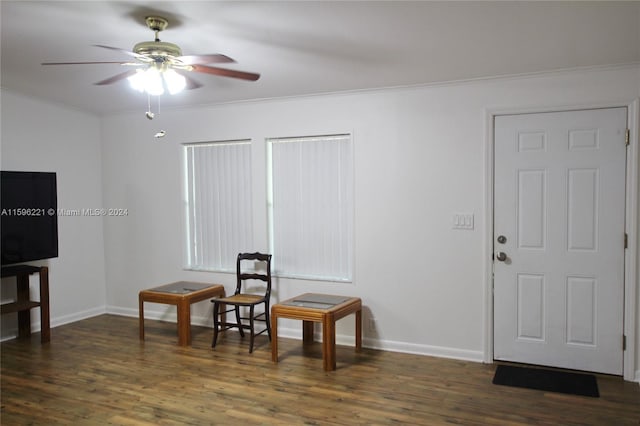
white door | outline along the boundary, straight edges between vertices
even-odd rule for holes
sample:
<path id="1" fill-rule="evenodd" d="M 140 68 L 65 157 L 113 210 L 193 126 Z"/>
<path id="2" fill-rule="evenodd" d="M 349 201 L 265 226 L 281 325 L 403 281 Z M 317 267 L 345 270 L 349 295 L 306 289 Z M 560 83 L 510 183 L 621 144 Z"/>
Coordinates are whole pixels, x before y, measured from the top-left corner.
<path id="1" fill-rule="evenodd" d="M 627 108 L 610 108 L 577 111 L 497 116 L 495 120 L 494 229 L 494 359 L 621 375 L 623 355 L 623 320 L 625 183 Z"/>

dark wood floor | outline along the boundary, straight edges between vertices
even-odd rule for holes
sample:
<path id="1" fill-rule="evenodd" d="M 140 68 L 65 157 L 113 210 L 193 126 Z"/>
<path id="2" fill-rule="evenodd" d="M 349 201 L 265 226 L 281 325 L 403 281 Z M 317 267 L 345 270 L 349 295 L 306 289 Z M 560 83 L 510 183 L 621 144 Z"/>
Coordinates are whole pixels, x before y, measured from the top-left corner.
<path id="1" fill-rule="evenodd" d="M 491 385 L 495 367 L 491 365 L 364 349 L 361 353 L 355 353 L 352 347 L 337 347 L 337 371 L 322 371 L 320 343 L 304 348 L 298 340 L 280 339 L 280 364 L 272 364 L 267 336 L 258 337 L 253 355 L 248 353 L 248 345 L 235 333 L 228 333 L 213 351 L 210 347 L 211 329 L 194 326 L 192 347 L 178 348 L 175 324 L 147 320 L 146 341 L 139 342 L 137 318 L 104 315 L 52 329 L 51 344 L 40 345 L 38 333 L 30 339 L 6 341 L 1 344 L 1 421 L 2 425 L 105 424 L 136 425 L 275 424 L 416 424 L 513 425 L 524 424 L 575 425 L 640 425 L 640 387 L 616 377 L 598 376 L 601 398 L 583 397 Z"/>

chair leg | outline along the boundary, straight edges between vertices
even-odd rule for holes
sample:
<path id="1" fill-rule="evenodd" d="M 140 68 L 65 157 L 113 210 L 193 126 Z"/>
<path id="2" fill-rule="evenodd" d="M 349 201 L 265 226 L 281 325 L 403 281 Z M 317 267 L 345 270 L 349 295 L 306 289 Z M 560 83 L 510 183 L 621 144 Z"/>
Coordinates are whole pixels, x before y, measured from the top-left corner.
<path id="1" fill-rule="evenodd" d="M 268 334 L 269 341 L 271 341 L 271 329 L 270 322 L 271 324 L 270 318 L 269 305 L 268 301 L 266 302 L 265 303 L 265 312 L 266 326 Z"/>
<path id="2" fill-rule="evenodd" d="M 254 339 L 255 335 L 254 330 L 254 309 L 255 305 L 251 305 L 250 308 L 249 318 L 250 324 L 250 344 L 249 353 L 252 353 L 254 345 Z"/>
<path id="3" fill-rule="evenodd" d="M 240 314 L 240 308 L 237 304 L 235 307 L 234 305 L 235 311 L 236 320 L 239 332 L 241 337 L 244 337 L 244 333 L 241 321 Z"/>
<path id="4" fill-rule="evenodd" d="M 214 302 L 213 312 L 213 316 L 214 328 L 213 333 L 212 348 L 215 348 L 217 342 L 219 323 L 219 319 L 218 315 L 219 305 L 218 303 Z"/>

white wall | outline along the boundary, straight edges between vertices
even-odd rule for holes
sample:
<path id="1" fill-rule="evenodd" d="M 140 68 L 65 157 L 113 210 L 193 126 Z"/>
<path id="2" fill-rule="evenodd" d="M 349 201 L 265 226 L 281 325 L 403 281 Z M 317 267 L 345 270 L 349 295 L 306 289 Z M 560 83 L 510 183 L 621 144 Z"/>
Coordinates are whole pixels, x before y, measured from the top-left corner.
<path id="1" fill-rule="evenodd" d="M 486 111 L 610 104 L 625 105 L 640 95 L 640 67 L 636 66 L 424 87 L 220 105 L 181 110 L 164 110 L 153 122 L 144 118 L 144 111 L 98 118 L 87 114 L 2 91 L 1 168 L 57 171 L 59 207 L 71 209 L 98 207 L 129 209 L 126 217 L 60 217 L 60 257 L 44 263 L 50 266 L 52 320 L 53 326 L 106 311 L 137 317 L 137 293 L 144 288 L 183 279 L 223 283 L 231 292 L 234 275 L 183 271 L 181 142 L 249 138 L 253 139 L 256 250 L 267 250 L 264 172 L 264 138 L 352 131 L 355 145 L 355 278 L 352 285 L 283 279 L 275 281 L 274 302 L 308 291 L 361 296 L 365 306 L 365 345 L 386 349 L 482 360 L 485 341 L 485 251 L 485 200 L 488 189 L 485 166 Z M 474 212 L 476 228 L 472 231 L 452 231 L 451 216 L 454 212 Z M 203 301 L 193 308 L 194 322 L 211 324 L 211 303 Z M 149 317 L 175 319 L 175 309 L 150 303 L 146 308 Z M 339 341 L 352 342 L 353 321 L 346 319 L 338 324 Z M 283 321 L 284 334 L 299 334 L 298 323 Z M 160 128 L 168 131 L 165 139 L 152 138 Z M 368 329 L 369 317 L 377 318 L 377 330 Z M 640 350 L 636 349 L 636 371 L 640 370 Z M 635 286 L 640 307 L 640 289 Z"/>
<path id="2" fill-rule="evenodd" d="M 103 162 L 105 207 L 129 208 L 128 218 L 106 218 L 105 239 L 108 311 L 137 316 L 137 292 L 143 288 L 184 279 L 223 283 L 231 292 L 234 282 L 233 275 L 184 271 L 181 187 L 181 143 L 186 142 L 249 138 L 253 139 L 256 250 L 267 248 L 266 222 L 264 138 L 353 131 L 355 148 L 355 278 L 352 285 L 285 279 L 276 280 L 274 302 L 308 291 L 360 296 L 366 308 L 364 324 L 365 345 L 412 352 L 482 360 L 485 341 L 485 270 L 489 253 L 485 253 L 485 200 L 488 189 L 485 166 L 486 110 L 583 106 L 607 104 L 626 105 L 640 95 L 640 68 L 636 66 L 471 82 L 447 85 L 231 104 L 180 110 L 164 110 L 153 122 L 146 119 L 143 112 L 110 116 L 103 119 Z M 451 219 L 453 212 L 474 212 L 476 228 L 472 231 L 451 230 Z M 193 309 L 195 319 L 207 325 L 211 320 L 210 303 L 202 302 Z M 150 304 L 146 310 L 157 318 L 175 318 L 173 308 Z M 352 320 L 340 321 L 338 331 L 348 343 L 353 331 Z M 285 333 L 298 334 L 299 324 L 284 321 Z M 162 128 L 168 132 L 164 139 L 154 139 L 153 134 Z M 377 318 L 377 330 L 368 329 L 369 317 Z"/>
<path id="3" fill-rule="evenodd" d="M 3 90 L 1 94 L 2 119 L 1 128 L 1 170 L 51 171 L 57 173 L 58 208 L 69 209 L 96 208 L 102 205 L 102 183 L 100 153 L 100 119 L 95 116 L 25 97 Z M 103 222 L 101 217 L 77 217 L 59 216 L 59 258 L 30 263 L 49 266 L 51 325 L 55 326 L 104 312 L 106 303 L 104 260 Z M 2 339 L 15 335 L 17 324 L 14 313 L 2 316 Z M 15 294 L 12 278 L 3 279 L 3 300 L 11 299 Z M 31 291 L 34 296 L 39 294 L 37 274 L 31 277 Z M 39 312 L 36 308 L 32 313 L 32 328 L 39 329 Z"/>

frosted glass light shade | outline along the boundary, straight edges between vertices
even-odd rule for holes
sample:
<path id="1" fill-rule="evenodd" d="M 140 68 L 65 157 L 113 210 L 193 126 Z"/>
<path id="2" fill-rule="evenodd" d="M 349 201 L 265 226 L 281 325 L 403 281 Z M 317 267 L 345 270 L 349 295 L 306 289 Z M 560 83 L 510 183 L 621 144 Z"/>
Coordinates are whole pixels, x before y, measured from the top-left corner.
<path id="1" fill-rule="evenodd" d="M 132 88 L 140 92 L 146 92 L 150 95 L 159 96 L 164 94 L 165 85 L 170 94 L 176 94 L 183 90 L 186 86 L 186 78 L 171 69 L 161 71 L 157 68 L 152 66 L 146 69 L 138 69 L 134 75 L 127 78 Z"/>
<path id="2" fill-rule="evenodd" d="M 164 81 L 170 94 L 175 94 L 181 92 L 186 86 L 186 78 L 178 73 L 173 69 L 169 69 L 163 73 Z"/>

